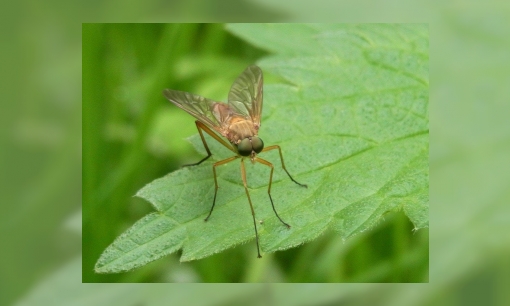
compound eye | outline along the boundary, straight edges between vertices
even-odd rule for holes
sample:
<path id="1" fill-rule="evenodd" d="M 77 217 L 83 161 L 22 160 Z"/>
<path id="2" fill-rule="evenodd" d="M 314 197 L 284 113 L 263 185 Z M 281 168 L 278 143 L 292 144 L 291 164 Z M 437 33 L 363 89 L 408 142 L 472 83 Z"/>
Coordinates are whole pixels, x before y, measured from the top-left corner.
<path id="1" fill-rule="evenodd" d="M 253 138 L 252 136 L 251 142 L 253 150 L 253 152 L 254 150 L 257 154 L 261 152 L 264 147 L 264 143 L 263 142 L 259 137 L 255 136 Z"/>
<path id="2" fill-rule="evenodd" d="M 246 138 L 242 140 L 237 146 L 238 151 L 241 156 L 248 156 L 251 154 L 252 150 L 252 145 L 249 138 Z"/>

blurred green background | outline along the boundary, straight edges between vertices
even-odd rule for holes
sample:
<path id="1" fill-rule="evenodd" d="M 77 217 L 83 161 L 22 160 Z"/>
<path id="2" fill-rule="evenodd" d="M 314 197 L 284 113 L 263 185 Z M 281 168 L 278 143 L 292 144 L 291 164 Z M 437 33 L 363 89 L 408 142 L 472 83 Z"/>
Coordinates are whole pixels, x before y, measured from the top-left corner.
<path id="1" fill-rule="evenodd" d="M 167 101 L 161 94 L 162 88 L 172 88 L 199 94 L 224 102 L 232 82 L 244 68 L 266 55 L 264 51 L 251 46 L 227 32 L 222 24 L 83 24 L 83 282 L 428 282 L 428 229 L 413 232 L 413 226 L 403 213 L 391 214 L 375 229 L 345 242 L 335 233 L 329 232 L 315 241 L 298 248 L 266 255 L 261 261 L 253 257 L 253 244 L 249 243 L 196 262 L 179 263 L 180 252 L 156 261 L 140 269 L 128 273 L 113 275 L 93 274 L 93 267 L 102 251 L 120 234 L 142 217 L 153 210 L 149 204 L 132 196 L 144 185 L 188 163 L 193 163 L 201 158 L 184 138 L 196 133 L 193 118 Z M 271 82 L 272 76 L 266 73 L 265 82 Z"/>
<path id="2" fill-rule="evenodd" d="M 510 64 L 510 27 L 507 21 L 510 14 L 510 4 L 503 2 L 456 2 L 402 1 L 378 2 L 350 1 L 339 3 L 314 1 L 313 7 L 302 1 L 239 1 L 223 10 L 217 1 L 209 1 L 207 6 L 198 1 L 164 2 L 156 0 L 126 4 L 119 1 L 108 1 L 99 6 L 92 2 L 77 4 L 54 2 L 5 3 L 3 37 L 1 82 L 3 97 L 0 115 L 0 158 L 0 239 L 2 246 L 0 265 L 0 305 L 7 305 L 141 305 L 180 304 L 197 305 L 348 305 L 508 305 L 510 301 L 510 259 L 509 181 L 510 131 L 508 127 Z M 81 82 L 82 22 L 205 21 L 242 21 L 373 22 L 426 22 L 430 23 L 431 53 L 430 73 L 431 81 L 430 123 L 431 127 L 430 166 L 430 279 L 428 284 L 296 284 L 292 285 L 130 284 L 82 284 L 81 206 L 82 202 L 81 132 L 82 126 Z M 123 212 L 129 212 L 129 199 Z"/>

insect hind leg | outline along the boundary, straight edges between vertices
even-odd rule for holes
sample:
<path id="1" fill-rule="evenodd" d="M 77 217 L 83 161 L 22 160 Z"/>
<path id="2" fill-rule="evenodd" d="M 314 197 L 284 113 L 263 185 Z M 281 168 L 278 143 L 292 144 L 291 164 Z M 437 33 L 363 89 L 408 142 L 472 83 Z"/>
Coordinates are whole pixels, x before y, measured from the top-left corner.
<path id="1" fill-rule="evenodd" d="M 207 153 L 207 156 L 203 158 L 203 159 L 196 163 L 183 165 L 182 167 L 194 166 L 199 165 L 210 157 L 212 154 L 208 146 L 202 131 L 204 131 L 216 140 L 235 153 L 237 152 L 226 142 L 222 139 L 214 132 L 208 127 L 200 121 L 196 120 L 195 123 L 203 144 L 205 149 Z"/>

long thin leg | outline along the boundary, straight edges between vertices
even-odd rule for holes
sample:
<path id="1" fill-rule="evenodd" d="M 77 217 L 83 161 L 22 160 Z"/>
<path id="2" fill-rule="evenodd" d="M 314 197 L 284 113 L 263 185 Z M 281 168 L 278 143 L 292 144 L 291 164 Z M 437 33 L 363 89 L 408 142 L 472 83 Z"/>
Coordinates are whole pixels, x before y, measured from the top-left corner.
<path id="1" fill-rule="evenodd" d="M 271 191 L 272 180 L 274 167 L 271 163 L 263 159 L 257 157 L 256 156 L 254 160 L 271 168 L 269 184 L 268 189 L 268 193 L 272 206 L 274 212 L 280 221 L 288 228 L 292 227 L 287 223 L 282 220 L 278 214 L 275 208 L 271 195 L 270 191 Z"/>
<path id="2" fill-rule="evenodd" d="M 195 121 L 196 126 L 199 133 L 205 149 L 208 155 L 197 163 L 182 165 L 184 166 L 182 167 L 199 165 L 200 164 L 209 158 L 212 154 L 209 149 L 206 141 L 202 132 L 202 130 L 209 134 L 209 135 L 222 144 L 230 150 L 237 154 L 237 152 L 224 140 L 203 123 L 197 120 L 198 121 Z"/>
<path id="3" fill-rule="evenodd" d="M 288 175 L 291 180 L 297 184 L 303 187 L 307 188 L 307 186 L 306 184 L 302 184 L 293 179 L 292 177 L 287 170 L 285 166 L 283 157 L 280 146 L 278 145 L 271 145 L 273 146 L 269 146 L 263 149 L 261 152 L 264 152 L 269 151 L 274 149 L 278 149 L 279 153 L 281 159 L 282 167 Z"/>
<path id="4" fill-rule="evenodd" d="M 214 207 L 218 188 L 219 188 L 217 181 L 216 168 L 218 166 L 226 164 L 240 157 L 240 156 L 237 155 L 217 162 L 213 165 L 213 169 L 215 185 L 215 192 L 213 202 L 213 204 L 208 215 L 204 220 L 205 221 L 207 221 L 211 215 Z"/>
<path id="5" fill-rule="evenodd" d="M 249 203 L 252 214 L 254 225 L 256 237 L 256 241 L 258 256 L 258 258 L 261 258 L 259 245 L 259 241 L 256 223 L 255 217 L 255 213 L 253 207 L 248 190 L 247 186 L 246 173 L 244 163 L 242 158 L 241 160 L 241 170 L 242 178 L 246 194 L 248 198 Z"/>

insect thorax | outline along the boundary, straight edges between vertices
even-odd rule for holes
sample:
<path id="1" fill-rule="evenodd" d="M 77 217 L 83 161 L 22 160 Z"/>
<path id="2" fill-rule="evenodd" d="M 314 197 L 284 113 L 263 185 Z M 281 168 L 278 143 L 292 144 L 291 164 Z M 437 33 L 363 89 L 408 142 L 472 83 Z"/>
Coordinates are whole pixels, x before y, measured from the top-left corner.
<path id="1" fill-rule="evenodd" d="M 256 136 L 258 133 L 258 131 L 251 120 L 248 120 L 244 118 L 234 118 L 231 123 L 228 129 L 226 137 L 230 142 L 234 144 L 238 144 L 242 139 L 249 137 Z"/>

